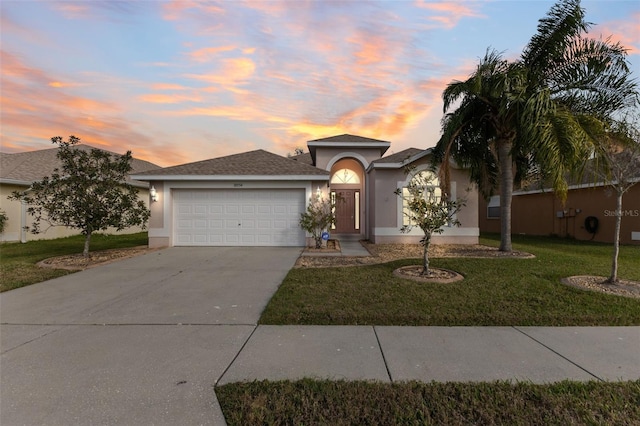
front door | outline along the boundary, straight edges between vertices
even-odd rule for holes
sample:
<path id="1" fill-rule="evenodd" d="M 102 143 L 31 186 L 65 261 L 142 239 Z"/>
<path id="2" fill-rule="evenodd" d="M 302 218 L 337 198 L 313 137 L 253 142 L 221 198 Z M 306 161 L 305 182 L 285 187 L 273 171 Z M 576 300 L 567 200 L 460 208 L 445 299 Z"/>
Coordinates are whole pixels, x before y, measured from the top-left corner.
<path id="1" fill-rule="evenodd" d="M 359 232 L 359 190 L 338 190 L 334 192 L 336 193 L 335 209 L 336 221 L 334 233 L 354 233 Z"/>

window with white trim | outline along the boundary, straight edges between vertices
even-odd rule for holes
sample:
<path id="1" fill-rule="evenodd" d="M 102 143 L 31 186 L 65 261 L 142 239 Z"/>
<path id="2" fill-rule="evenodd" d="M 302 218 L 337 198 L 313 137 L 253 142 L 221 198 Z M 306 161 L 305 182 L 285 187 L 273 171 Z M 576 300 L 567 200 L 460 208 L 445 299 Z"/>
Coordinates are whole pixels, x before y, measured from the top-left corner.
<path id="1" fill-rule="evenodd" d="M 345 168 L 337 171 L 333 174 L 331 178 L 330 183 L 335 184 L 360 184 L 360 179 L 357 173 L 350 169 Z"/>
<path id="2" fill-rule="evenodd" d="M 434 198 L 430 201 L 439 202 L 442 196 L 442 193 L 437 176 L 433 173 L 429 171 L 422 171 L 417 173 L 411 181 L 428 182 L 427 186 L 430 190 L 424 191 L 425 197 L 429 196 Z M 412 224 L 408 215 L 409 211 L 408 206 L 408 199 L 411 195 L 407 187 L 403 187 L 402 192 L 402 213 L 403 215 L 402 224 L 407 226 Z"/>

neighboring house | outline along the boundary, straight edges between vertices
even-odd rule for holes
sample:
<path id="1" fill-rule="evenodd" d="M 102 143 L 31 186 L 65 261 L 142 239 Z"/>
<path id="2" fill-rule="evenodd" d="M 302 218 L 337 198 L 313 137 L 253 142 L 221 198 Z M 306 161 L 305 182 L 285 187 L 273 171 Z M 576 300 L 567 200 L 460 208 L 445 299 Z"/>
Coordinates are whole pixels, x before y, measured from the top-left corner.
<path id="1" fill-rule="evenodd" d="M 616 193 L 611 187 L 586 175 L 581 183 L 570 185 L 566 202 L 562 203 L 551 190 L 514 191 L 512 202 L 512 234 L 539 235 L 543 236 L 552 235 L 574 238 L 578 240 L 590 240 L 608 243 L 613 243 L 615 225 Z M 640 244 L 640 169 L 634 179 L 637 183 L 624 194 L 623 200 L 620 244 Z M 500 209 L 499 196 L 494 196 L 487 200 L 481 199 L 479 203 L 479 224 L 481 232 L 500 233 Z"/>
<path id="2" fill-rule="evenodd" d="M 6 198 L 14 191 L 26 191 L 34 181 L 38 181 L 52 174 L 55 168 L 61 167 L 61 163 L 57 157 L 59 147 L 41 150 L 16 153 L 0 153 L 0 207 L 8 216 L 4 231 L 0 236 L 0 241 L 25 241 L 40 239 L 51 239 L 80 234 L 80 230 L 59 226 L 47 228 L 46 224 L 42 225 L 43 232 L 34 235 L 24 228 L 30 228 L 33 218 L 25 212 L 28 206 L 18 201 L 11 201 Z M 160 168 L 153 163 L 133 158 L 132 163 L 132 174 Z M 145 182 L 128 179 L 128 182 L 139 189 L 139 198 L 149 204 L 149 185 Z M 139 227 L 133 227 L 124 230 L 119 233 L 133 233 L 142 231 Z M 74 147 L 75 149 L 92 150 L 92 146 L 81 144 Z"/>
<path id="3" fill-rule="evenodd" d="M 310 238 L 299 226 L 300 215 L 311 198 L 318 195 L 336 198 L 336 223 L 331 236 L 348 234 L 368 239 L 375 243 L 418 242 L 423 234 L 417 229 L 406 235 L 400 232 L 404 220 L 402 199 L 393 192 L 398 188 L 406 186 L 409 178 L 405 173 L 405 166 L 412 165 L 418 170 L 428 169 L 431 150 L 409 149 L 383 158 L 390 146 L 390 142 L 350 135 L 341 135 L 307 142 L 309 153 L 286 157 L 259 150 L 134 174 L 132 178 L 149 182 L 157 193 L 158 201 L 151 204 L 151 217 L 149 227 L 149 247 L 182 246 L 304 246 Z M 443 234 L 434 238 L 434 243 L 449 243 L 474 244 L 478 242 L 477 195 L 475 190 L 466 191 L 470 185 L 468 172 L 454 169 L 452 177 L 452 196 L 467 198 L 467 207 L 457 215 L 463 226 L 446 228 Z"/>

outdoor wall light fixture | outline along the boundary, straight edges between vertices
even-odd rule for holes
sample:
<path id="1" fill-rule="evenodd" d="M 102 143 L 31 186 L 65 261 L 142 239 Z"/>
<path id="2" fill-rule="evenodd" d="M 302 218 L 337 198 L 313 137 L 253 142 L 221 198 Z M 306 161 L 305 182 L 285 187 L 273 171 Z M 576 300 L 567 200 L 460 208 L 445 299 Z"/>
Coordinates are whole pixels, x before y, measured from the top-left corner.
<path id="1" fill-rule="evenodd" d="M 151 195 L 151 200 L 154 202 L 158 201 L 158 197 L 157 192 L 154 186 L 152 185 L 149 191 L 150 197 Z"/>
<path id="2" fill-rule="evenodd" d="M 316 195 L 318 199 L 321 198 L 322 194 L 320 187 L 318 186 L 317 188 Z"/>

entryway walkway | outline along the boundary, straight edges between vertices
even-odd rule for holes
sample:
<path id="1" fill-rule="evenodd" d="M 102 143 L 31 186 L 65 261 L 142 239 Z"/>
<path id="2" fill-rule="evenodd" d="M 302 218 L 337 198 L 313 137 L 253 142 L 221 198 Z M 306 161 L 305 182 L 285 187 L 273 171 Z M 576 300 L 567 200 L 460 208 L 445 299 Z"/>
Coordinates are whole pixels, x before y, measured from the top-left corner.
<path id="1" fill-rule="evenodd" d="M 331 236 L 331 239 L 337 240 L 340 247 L 340 251 L 328 252 L 303 252 L 301 256 L 328 257 L 338 257 L 342 256 L 347 257 L 367 257 L 372 255 L 360 242 L 362 236 L 359 234 L 336 234 Z"/>

